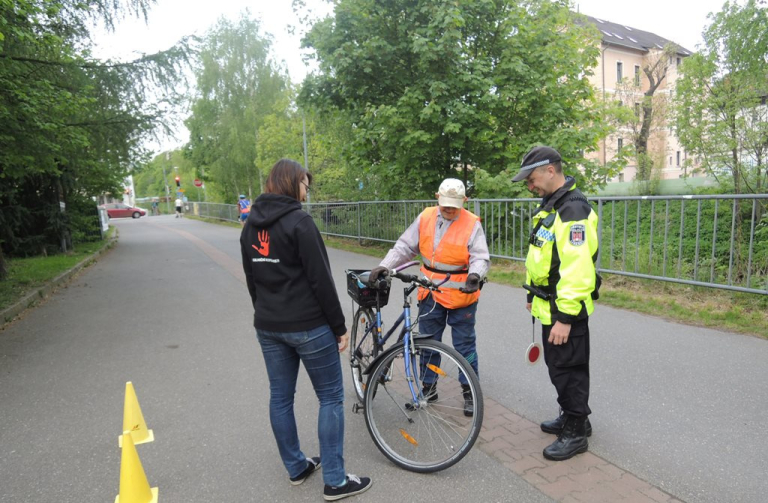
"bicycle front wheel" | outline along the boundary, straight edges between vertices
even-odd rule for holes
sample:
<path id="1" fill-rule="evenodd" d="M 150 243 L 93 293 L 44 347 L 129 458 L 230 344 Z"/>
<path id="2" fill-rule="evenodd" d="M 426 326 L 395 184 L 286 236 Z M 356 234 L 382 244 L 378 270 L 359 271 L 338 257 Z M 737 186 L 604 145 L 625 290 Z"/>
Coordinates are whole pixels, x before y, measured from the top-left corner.
<path id="1" fill-rule="evenodd" d="M 375 328 L 369 332 L 368 330 L 375 324 L 375 316 L 372 310 L 368 308 L 361 307 L 356 311 L 350 337 L 349 350 L 353 384 L 356 396 L 359 402 L 363 402 L 364 398 L 366 385 L 364 377 L 362 373 L 379 352 L 376 342 L 376 337 Z"/>
<path id="2" fill-rule="evenodd" d="M 440 342 L 429 340 L 415 340 L 415 354 L 409 355 L 411 380 L 406 374 L 406 348 L 401 344 L 387 351 L 370 371 L 365 399 L 365 418 L 369 432 L 380 451 L 395 464 L 410 471 L 426 473 L 445 469 L 460 461 L 471 449 L 479 435 L 483 418 L 483 399 L 478 379 L 470 365 L 456 350 Z M 473 400 L 473 415 L 467 416 L 464 412 L 464 395 L 471 391 Z M 410 386 L 419 398 L 414 401 Z"/>

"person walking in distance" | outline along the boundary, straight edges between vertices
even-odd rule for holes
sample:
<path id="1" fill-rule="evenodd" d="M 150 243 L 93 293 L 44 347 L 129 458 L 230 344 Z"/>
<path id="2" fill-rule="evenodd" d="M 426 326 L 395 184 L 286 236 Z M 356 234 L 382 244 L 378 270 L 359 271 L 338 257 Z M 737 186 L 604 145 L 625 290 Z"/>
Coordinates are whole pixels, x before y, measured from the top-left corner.
<path id="1" fill-rule="evenodd" d="M 239 197 L 238 205 L 239 213 L 239 220 L 242 226 L 244 225 L 250 211 L 251 202 L 245 195 L 241 194 Z"/>
<path id="2" fill-rule="evenodd" d="M 378 266 L 372 270 L 369 278 L 372 283 L 396 267 L 414 259 L 417 255 L 421 255 L 422 263 L 421 273 L 435 283 L 441 283 L 449 273 L 451 278 L 435 293 L 419 288 L 419 325 L 421 334 L 441 341 L 446 325 L 451 325 L 452 345 L 471 365 L 479 376 L 475 326 L 477 306 L 481 286 L 490 265 L 489 251 L 479 217 L 463 208 L 466 199 L 464 183 L 460 180 L 449 178 L 442 182 L 436 195 L 438 205 L 425 209 L 402 235 Z M 437 376 L 430 370 L 424 369 L 425 375 L 422 393 L 431 401 L 437 401 Z M 465 416 L 472 416 L 474 412 L 474 401 L 468 382 L 462 382 Z"/>
<path id="3" fill-rule="evenodd" d="M 175 218 L 183 218 L 183 212 L 182 210 L 183 202 L 181 198 L 177 198 L 175 201 L 175 209 L 176 211 Z"/>
<path id="4" fill-rule="evenodd" d="M 543 450 L 544 457 L 553 460 L 565 460 L 587 451 L 592 428 L 588 418 L 591 411 L 588 404 L 590 384 L 589 364 L 590 350 L 589 317 L 593 311 L 599 285 L 595 267 L 598 251 L 598 217 L 583 194 L 575 186 L 575 180 L 563 173 L 561 155 L 554 149 L 544 145 L 532 149 L 524 156 L 519 173 L 511 181 L 525 181 L 529 190 L 542 197 L 542 202 L 534 213 L 526 263 L 526 309 L 541 321 L 545 360 L 551 381 L 556 390 L 560 413 L 556 419 L 541 423 L 541 431 L 558 435 L 557 440 Z"/>
<path id="5" fill-rule="evenodd" d="M 270 385 L 269 418 L 280 456 L 292 485 L 301 484 L 323 465 L 324 500 L 333 501 L 362 493 L 371 487 L 372 479 L 345 473 L 343 452 L 344 436 L 343 384 L 340 354 L 348 345 L 348 334 L 343 313 L 335 287 L 324 242 L 311 216 L 302 210 L 301 202 L 305 200 L 312 178 L 311 174 L 296 161 L 281 158 L 273 167 L 266 181 L 265 190 L 254 202 L 241 233 L 241 252 L 246 281 L 254 309 L 254 324 L 266 367 Z M 294 413 L 294 397 L 300 362 L 307 372 L 319 402 L 318 430 L 320 457 L 306 457 L 301 449 Z"/>

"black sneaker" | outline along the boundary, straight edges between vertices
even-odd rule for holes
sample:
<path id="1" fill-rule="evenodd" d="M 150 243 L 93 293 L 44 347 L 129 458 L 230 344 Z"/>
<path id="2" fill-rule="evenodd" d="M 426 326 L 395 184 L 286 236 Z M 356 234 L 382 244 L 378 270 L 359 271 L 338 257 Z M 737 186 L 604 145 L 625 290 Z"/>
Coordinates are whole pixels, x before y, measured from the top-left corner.
<path id="1" fill-rule="evenodd" d="M 352 474 L 347 474 L 346 480 L 346 484 L 337 487 L 333 486 L 325 485 L 324 490 L 324 499 L 327 501 L 334 501 L 365 492 L 372 486 L 372 480 L 367 477 L 358 477 Z"/>
<path id="2" fill-rule="evenodd" d="M 312 458 L 306 458 L 307 464 L 307 468 L 300 474 L 296 477 L 290 479 L 291 485 L 299 485 L 303 483 L 311 474 L 320 469 L 321 465 L 321 457 L 314 457 Z"/>

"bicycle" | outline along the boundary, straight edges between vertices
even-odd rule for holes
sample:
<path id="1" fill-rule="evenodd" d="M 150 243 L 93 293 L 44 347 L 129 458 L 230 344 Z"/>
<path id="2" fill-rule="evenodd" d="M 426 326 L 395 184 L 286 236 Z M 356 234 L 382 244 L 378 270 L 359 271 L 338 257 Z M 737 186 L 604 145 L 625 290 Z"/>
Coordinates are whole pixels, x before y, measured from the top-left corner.
<path id="1" fill-rule="evenodd" d="M 354 413 L 364 410 L 367 429 L 378 449 L 395 464 L 410 471 L 425 473 L 440 471 L 460 461 L 473 446 L 480 432 L 483 419 L 483 398 L 478 379 L 470 364 L 453 348 L 441 342 L 425 338 L 430 334 L 417 334 L 411 321 L 410 294 L 420 286 L 435 292 L 444 281 L 436 285 L 428 279 L 399 272 L 419 262 L 410 262 L 392 271 L 386 279 L 372 286 L 368 284 L 368 270 L 346 270 L 348 293 L 358 305 L 350 337 L 350 362 L 357 401 L 353 406 Z M 405 282 L 403 311 L 386 334 L 382 336 L 381 308 L 387 304 L 392 277 Z M 471 416 L 465 416 L 462 384 L 468 384 L 473 397 L 474 410 Z M 397 342 L 385 350 L 384 345 L 402 323 Z"/>

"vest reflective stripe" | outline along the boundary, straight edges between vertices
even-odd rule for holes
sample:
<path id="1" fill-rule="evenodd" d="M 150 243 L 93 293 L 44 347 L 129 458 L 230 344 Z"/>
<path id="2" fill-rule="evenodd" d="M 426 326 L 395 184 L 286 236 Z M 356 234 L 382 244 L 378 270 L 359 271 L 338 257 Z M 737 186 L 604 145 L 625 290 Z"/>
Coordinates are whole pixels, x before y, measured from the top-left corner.
<path id="1" fill-rule="evenodd" d="M 479 291 L 470 294 L 462 293 L 458 289 L 464 286 L 468 275 L 469 257 L 468 245 L 476 222 L 480 218 L 463 208 L 458 219 L 452 222 L 435 249 L 434 243 L 437 219 L 439 211 L 439 207 L 431 207 L 424 210 L 420 216 L 419 239 L 419 249 L 423 259 L 421 271 L 422 275 L 436 283 L 443 281 L 447 275 L 429 270 L 426 266 L 443 271 L 464 271 L 452 273 L 449 281 L 440 287 L 441 292 L 432 292 L 435 301 L 448 309 L 454 309 L 468 306 L 476 302 L 480 295 Z M 428 290 L 420 288 L 418 297 L 421 301 L 429 294 Z"/>
<path id="2" fill-rule="evenodd" d="M 454 289 L 458 289 L 464 287 L 466 283 L 466 281 L 454 281 L 452 280 L 456 277 L 455 275 L 451 275 L 451 280 L 448 281 L 442 284 L 440 287 L 441 290 L 449 288 Z M 439 284 L 439 281 L 435 282 Z"/>

